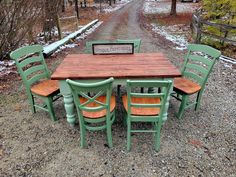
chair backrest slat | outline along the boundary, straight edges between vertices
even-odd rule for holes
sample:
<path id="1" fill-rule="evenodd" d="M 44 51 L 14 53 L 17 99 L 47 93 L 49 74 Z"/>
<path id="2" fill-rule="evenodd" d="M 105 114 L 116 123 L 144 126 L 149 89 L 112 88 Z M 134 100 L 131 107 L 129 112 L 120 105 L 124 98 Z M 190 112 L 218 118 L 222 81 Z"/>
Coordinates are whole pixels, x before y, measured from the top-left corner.
<path id="1" fill-rule="evenodd" d="M 207 60 L 209 59 L 203 56 L 196 55 L 190 54 L 188 57 L 189 60 L 197 62 L 200 62 L 208 66 L 212 65 L 212 60 Z"/>
<path id="2" fill-rule="evenodd" d="M 193 52 L 202 52 L 208 55 L 213 57 L 214 58 L 218 58 L 221 54 L 221 52 L 211 47 L 211 46 L 199 44 L 190 44 L 187 46 L 189 47 L 187 48 Z"/>
<path id="3" fill-rule="evenodd" d="M 182 70 L 182 75 L 200 84 L 200 86 L 203 86 L 206 82 L 211 71 L 217 59 L 220 57 L 221 53 L 221 52 L 211 47 L 206 45 L 196 44 L 192 44 L 188 45 L 188 51 L 186 56 L 185 57 L 185 61 Z"/>
<path id="4" fill-rule="evenodd" d="M 156 108 L 154 107 L 159 108 L 163 105 L 161 104 L 149 104 L 145 103 L 147 104 L 143 104 L 133 103 L 131 102 L 130 106 L 133 107 L 137 107 L 150 108 Z"/>
<path id="5" fill-rule="evenodd" d="M 36 65 L 38 66 L 33 66 L 29 68 L 24 71 L 25 76 L 27 77 L 36 72 L 40 72 L 40 73 L 44 70 L 44 66 L 42 65 Z"/>
<path id="6" fill-rule="evenodd" d="M 38 62 L 42 62 L 43 58 L 40 56 L 31 56 L 33 57 L 29 57 L 21 61 L 19 61 L 19 67 L 23 68 L 30 64 L 32 64 Z"/>
<path id="7" fill-rule="evenodd" d="M 130 93 L 131 97 L 140 97 L 153 98 L 153 97 L 156 98 L 160 98 L 164 96 L 164 93 Z"/>
<path id="8" fill-rule="evenodd" d="M 46 78 L 47 78 L 47 74 L 45 73 L 40 73 L 42 74 L 38 74 L 32 77 L 28 80 L 27 79 L 27 84 L 30 86 L 36 82 L 40 80 L 42 80 Z"/>
<path id="9" fill-rule="evenodd" d="M 25 46 L 18 49 L 11 53 L 10 56 L 13 60 L 17 60 L 23 57 L 36 53 L 41 53 L 43 51 L 43 47 L 40 45 L 32 45 L 30 46 Z"/>
<path id="10" fill-rule="evenodd" d="M 198 65 L 193 63 L 187 63 L 186 65 L 186 69 L 191 69 L 201 73 L 202 75 L 206 75 L 208 72 L 208 70 L 204 67 L 202 65 Z"/>

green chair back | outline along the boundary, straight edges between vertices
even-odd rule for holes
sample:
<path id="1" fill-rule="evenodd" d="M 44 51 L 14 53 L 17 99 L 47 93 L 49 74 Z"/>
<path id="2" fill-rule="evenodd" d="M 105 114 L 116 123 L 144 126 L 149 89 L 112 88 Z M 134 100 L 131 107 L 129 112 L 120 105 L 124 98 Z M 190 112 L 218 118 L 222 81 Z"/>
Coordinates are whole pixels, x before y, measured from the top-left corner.
<path id="1" fill-rule="evenodd" d="M 195 110 L 196 110 L 200 107 L 200 103 L 203 92 L 208 78 L 216 61 L 220 56 L 221 52 L 209 46 L 200 44 L 192 44 L 188 45 L 188 51 L 185 57 L 184 66 L 183 64 L 182 70 L 182 74 L 183 78 L 180 78 L 179 82 L 177 77 L 175 80 L 174 87 L 174 93 L 171 95 L 181 102 L 177 116 L 178 118 L 182 118 L 182 117 L 184 110 L 190 107 L 195 106 Z M 189 96 L 193 94 L 197 94 L 196 101 L 189 101 Z M 181 84 L 184 82 L 188 83 L 190 84 Z M 193 91 L 190 90 L 193 89 Z M 199 87 L 200 89 L 197 88 Z"/>
<path id="2" fill-rule="evenodd" d="M 189 45 L 188 46 L 188 52 L 187 52 L 182 70 L 182 75 L 196 82 L 203 88 L 213 67 L 216 61 L 220 56 L 221 52 L 211 47 L 206 45 L 196 44 L 191 44 Z"/>
<path id="3" fill-rule="evenodd" d="M 107 129 L 108 143 L 109 147 L 112 147 L 111 128 L 111 126 L 114 121 L 115 115 L 113 111 L 112 113 L 110 109 L 112 89 L 112 84 L 114 80 L 113 78 L 109 78 L 109 79 L 100 82 L 92 83 L 82 83 L 78 82 L 68 79 L 65 81 L 67 82 L 71 89 L 74 101 L 77 111 L 80 125 L 81 139 L 81 146 L 83 149 L 86 145 L 85 136 L 85 130 L 96 131 L 100 130 Z M 86 112 L 95 113 L 103 110 L 105 110 L 106 113 L 104 117 L 98 117 L 94 118 L 90 117 L 85 117 L 83 113 Z M 103 102 L 99 101 L 99 97 L 102 97 L 100 96 L 105 96 L 106 100 Z M 85 100 L 87 101 L 82 102 L 81 99 Z M 102 122 L 106 124 L 101 124 Z M 95 124 L 100 123 L 97 125 Z M 90 105 L 93 104 L 93 106 Z"/>
<path id="4" fill-rule="evenodd" d="M 135 80 L 128 80 L 127 83 L 127 100 L 128 104 L 127 117 L 127 149 L 130 150 L 131 144 L 131 133 L 133 133 L 138 132 L 136 133 L 145 132 L 150 132 L 154 133 L 155 137 L 155 150 L 159 151 L 160 145 L 160 132 L 162 124 L 163 116 L 165 112 L 165 108 L 167 101 L 167 97 L 169 96 L 172 85 L 172 81 L 167 80 L 163 81 L 155 81 Z M 131 122 L 152 122 L 154 126 L 154 130 L 135 130 L 131 129 Z M 158 90 L 158 91 L 151 93 L 139 93 L 137 89 L 141 87 L 146 88 L 152 87 L 154 90 Z M 140 114 L 142 115 L 132 113 L 132 108 L 141 109 L 143 109 L 148 110 L 146 111 L 144 116 L 141 112 Z M 150 100 L 148 101 L 143 101 L 139 102 L 138 99 L 143 100 Z M 154 112 L 160 112 L 157 114 L 152 114 L 154 108 Z M 152 110 L 149 114 L 148 111 L 151 109 Z M 154 101 L 151 100 L 159 100 L 158 102 Z M 135 101 L 134 103 L 132 100 L 133 98 Z"/>
<path id="5" fill-rule="evenodd" d="M 55 99 L 53 101 L 53 97 L 58 95 L 59 91 L 59 87 L 57 85 L 56 87 L 57 81 L 51 81 L 49 71 L 45 62 L 43 54 L 43 47 L 40 45 L 33 45 L 31 46 L 25 46 L 18 49 L 10 53 L 10 57 L 15 61 L 18 71 L 22 79 L 25 86 L 32 112 L 35 113 L 36 109 L 34 108 L 39 108 L 49 112 L 50 115 L 52 120 L 57 120 L 53 109 L 52 102 L 56 100 L 59 96 Z M 53 89 L 50 89 L 51 93 L 48 92 L 49 96 L 45 96 L 35 93 L 31 92 L 31 89 L 32 85 L 38 84 L 38 83 L 43 80 L 48 80 L 50 81 L 46 83 L 53 83 Z M 35 99 L 35 98 L 36 96 L 44 101 L 44 105 L 36 104 Z M 52 86 L 48 85 L 46 89 Z"/>
<path id="6" fill-rule="evenodd" d="M 111 41 L 107 40 L 96 40 L 94 41 L 87 41 L 86 44 L 85 53 L 90 54 L 94 53 L 93 52 L 92 47 L 93 44 L 99 44 L 108 43 Z"/>
<path id="7" fill-rule="evenodd" d="M 128 40 L 121 39 L 117 39 L 117 42 L 120 43 L 133 43 L 134 45 L 134 51 L 135 53 L 139 53 L 140 52 L 141 40 L 142 39 L 126 39 Z"/>
<path id="8" fill-rule="evenodd" d="M 49 79 L 50 75 L 46 64 L 44 58 L 42 51 L 43 51 L 43 47 L 40 45 L 33 45 L 31 46 L 26 46 L 18 49 L 12 52 L 11 52 L 10 56 L 15 62 L 19 73 L 25 85 L 27 90 L 29 90 L 32 84 L 36 83 L 37 82 L 42 79 Z"/>

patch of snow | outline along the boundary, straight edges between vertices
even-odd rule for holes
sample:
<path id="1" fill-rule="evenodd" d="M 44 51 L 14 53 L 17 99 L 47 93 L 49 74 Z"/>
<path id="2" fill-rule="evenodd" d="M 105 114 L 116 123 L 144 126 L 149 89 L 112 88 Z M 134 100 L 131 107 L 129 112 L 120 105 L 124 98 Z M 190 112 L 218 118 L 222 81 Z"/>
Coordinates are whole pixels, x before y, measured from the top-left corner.
<path id="1" fill-rule="evenodd" d="M 233 67 L 233 65 L 226 62 L 227 61 L 220 60 L 220 64 L 221 62 L 224 66 L 224 67 L 232 69 Z"/>
<path id="2" fill-rule="evenodd" d="M 144 14 L 165 14 L 170 13 L 171 9 L 171 1 L 168 2 L 164 0 L 156 0 L 158 1 L 152 0 L 146 0 L 143 7 Z M 177 13 L 181 13 L 192 12 L 197 8 L 188 3 L 189 4 L 183 3 L 178 3 L 177 1 L 177 4 L 176 9 Z"/>
<path id="3" fill-rule="evenodd" d="M 88 27 L 98 22 L 98 20 L 95 20 L 93 21 L 88 24 L 84 26 L 80 29 L 79 30 L 74 32 L 70 34 L 64 38 L 49 45 L 45 46 L 44 47 L 43 53 L 46 54 L 48 54 L 56 50 L 58 49 L 56 48 L 58 48 L 66 43 L 70 40 L 76 38 L 77 35 L 82 34 L 85 32 Z"/>
<path id="4" fill-rule="evenodd" d="M 6 68 L 5 66 L 0 66 L 0 72 L 4 71 Z"/>
<path id="5" fill-rule="evenodd" d="M 99 22 L 94 25 L 94 26 L 87 30 L 82 34 L 75 39 L 78 41 L 85 39 L 89 34 L 93 33 L 96 29 L 97 28 L 104 22 L 100 21 Z"/>
<path id="6" fill-rule="evenodd" d="M 96 28 L 100 26 L 103 22 L 99 21 L 96 23 L 96 24 L 89 29 L 87 30 L 83 33 L 74 39 L 77 41 L 77 42 L 82 40 L 84 39 L 90 34 L 95 31 Z M 73 48 L 79 45 L 75 43 L 70 43 L 72 44 L 68 44 L 60 46 L 59 49 L 57 49 L 54 53 L 54 54 L 58 53 L 67 48 Z"/>
<path id="7" fill-rule="evenodd" d="M 187 49 L 188 42 L 187 41 L 187 40 L 183 35 L 179 34 L 173 34 L 172 35 L 171 30 L 172 32 L 177 31 L 179 30 L 175 29 L 180 27 L 178 25 L 168 26 L 159 26 L 156 24 L 152 23 L 151 26 L 152 26 L 152 30 L 160 35 L 164 37 L 168 40 L 177 45 L 176 49 L 178 50 L 182 50 Z"/>

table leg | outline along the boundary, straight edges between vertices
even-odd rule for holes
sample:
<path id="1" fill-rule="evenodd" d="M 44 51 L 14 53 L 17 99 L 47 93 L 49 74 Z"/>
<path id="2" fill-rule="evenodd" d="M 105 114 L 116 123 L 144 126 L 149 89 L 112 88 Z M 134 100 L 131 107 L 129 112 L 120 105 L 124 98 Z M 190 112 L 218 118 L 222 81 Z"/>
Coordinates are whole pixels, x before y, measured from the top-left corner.
<path id="1" fill-rule="evenodd" d="M 66 113 L 67 121 L 71 126 L 74 126 L 77 121 L 77 119 L 74 112 L 74 103 L 72 94 L 68 84 L 67 85 L 66 81 L 63 80 L 59 81 L 61 95 L 62 93 L 64 100 L 64 105 Z"/>

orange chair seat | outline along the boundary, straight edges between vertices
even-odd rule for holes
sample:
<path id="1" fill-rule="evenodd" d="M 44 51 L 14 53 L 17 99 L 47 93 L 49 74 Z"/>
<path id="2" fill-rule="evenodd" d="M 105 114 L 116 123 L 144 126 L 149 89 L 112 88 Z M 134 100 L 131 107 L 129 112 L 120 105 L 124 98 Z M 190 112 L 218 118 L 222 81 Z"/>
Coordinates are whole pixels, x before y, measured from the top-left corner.
<path id="1" fill-rule="evenodd" d="M 134 115 L 149 116 L 158 115 L 160 113 L 160 109 L 158 108 L 149 108 L 151 107 L 145 108 L 135 107 L 131 107 L 131 114 Z M 160 103 L 160 99 L 158 98 L 140 98 L 132 97 L 131 99 L 131 103 L 146 104 L 156 104 Z M 123 104 L 127 112 L 128 112 L 128 103 L 127 99 L 128 99 L 127 95 L 122 96 Z"/>
<path id="2" fill-rule="evenodd" d="M 55 93 L 59 92 L 59 85 L 57 80 L 45 80 L 43 81 L 42 81 L 37 84 L 32 86 L 31 89 L 32 92 L 38 95 L 47 97 L 48 96 Z"/>
<path id="3" fill-rule="evenodd" d="M 173 90 L 176 91 L 180 91 L 184 93 L 190 95 L 188 94 L 192 94 L 198 92 L 200 89 L 201 91 L 201 86 L 198 84 L 192 81 L 182 77 L 178 78 L 175 78 L 174 81 L 174 86 Z"/>
<path id="4" fill-rule="evenodd" d="M 97 112 L 82 111 L 83 116 L 87 118 L 95 119 L 100 118 L 106 116 L 106 110 L 104 109 L 105 110 L 95 111 Z M 111 97 L 110 106 L 110 112 L 113 112 L 115 108 L 116 105 L 115 96 L 112 95 Z M 101 96 L 95 99 L 98 101 L 104 103 L 106 102 L 106 96 Z M 95 102 L 92 102 L 86 105 L 88 107 L 95 107 L 99 106 L 99 104 Z M 82 105 L 84 103 L 89 99 L 83 98 L 85 97 L 80 97 L 80 101 Z"/>

